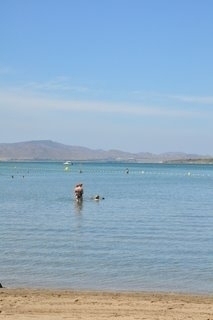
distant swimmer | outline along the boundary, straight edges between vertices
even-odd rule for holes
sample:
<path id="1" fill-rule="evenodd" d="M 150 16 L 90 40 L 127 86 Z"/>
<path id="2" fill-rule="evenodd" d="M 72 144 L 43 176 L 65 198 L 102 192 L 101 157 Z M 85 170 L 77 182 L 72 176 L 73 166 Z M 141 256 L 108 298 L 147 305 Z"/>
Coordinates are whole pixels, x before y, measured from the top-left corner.
<path id="1" fill-rule="evenodd" d="M 79 185 L 78 183 L 75 187 L 74 191 L 76 200 L 78 201 L 83 200 L 83 193 L 84 193 L 83 189 L 83 185 L 81 182 Z"/>
<path id="2" fill-rule="evenodd" d="M 99 196 L 101 195 L 96 195 L 93 197 L 91 198 L 96 201 L 103 200 L 106 198 Z"/>

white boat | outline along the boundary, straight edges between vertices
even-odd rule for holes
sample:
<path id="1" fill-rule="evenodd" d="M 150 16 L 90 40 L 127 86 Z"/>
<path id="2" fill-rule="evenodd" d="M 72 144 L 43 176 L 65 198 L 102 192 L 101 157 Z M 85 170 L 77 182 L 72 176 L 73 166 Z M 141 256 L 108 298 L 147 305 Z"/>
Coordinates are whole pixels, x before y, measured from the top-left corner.
<path id="1" fill-rule="evenodd" d="M 65 160 L 64 165 L 70 165 L 71 163 L 71 161 L 66 161 Z"/>

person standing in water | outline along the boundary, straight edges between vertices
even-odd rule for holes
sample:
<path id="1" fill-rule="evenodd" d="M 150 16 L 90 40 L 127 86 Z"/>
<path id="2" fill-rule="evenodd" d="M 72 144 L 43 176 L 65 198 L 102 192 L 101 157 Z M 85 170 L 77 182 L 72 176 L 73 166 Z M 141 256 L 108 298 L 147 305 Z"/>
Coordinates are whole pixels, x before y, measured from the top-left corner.
<path id="1" fill-rule="evenodd" d="M 83 184 L 81 183 L 82 184 L 77 184 L 75 187 L 74 191 L 76 200 L 83 200 L 83 192 L 84 194 L 83 188 Z"/>

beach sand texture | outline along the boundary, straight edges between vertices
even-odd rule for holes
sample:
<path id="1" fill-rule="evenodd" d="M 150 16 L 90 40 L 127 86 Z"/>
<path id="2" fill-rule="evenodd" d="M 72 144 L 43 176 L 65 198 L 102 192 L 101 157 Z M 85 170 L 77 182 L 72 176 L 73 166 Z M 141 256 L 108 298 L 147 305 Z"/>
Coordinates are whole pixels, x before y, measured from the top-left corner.
<path id="1" fill-rule="evenodd" d="M 0 289 L 0 319 L 5 320 L 18 320 L 41 319 L 49 320 L 72 319 L 72 320 L 79 319 L 95 320 L 100 319 L 126 319 L 131 320 L 136 319 L 141 320 L 145 319 L 149 320 L 174 319 L 180 320 L 184 319 L 203 320 L 213 320 L 213 296 L 202 296 L 175 294 L 147 293 L 119 293 L 74 291 L 54 290 L 43 290 L 13 289 Z"/>

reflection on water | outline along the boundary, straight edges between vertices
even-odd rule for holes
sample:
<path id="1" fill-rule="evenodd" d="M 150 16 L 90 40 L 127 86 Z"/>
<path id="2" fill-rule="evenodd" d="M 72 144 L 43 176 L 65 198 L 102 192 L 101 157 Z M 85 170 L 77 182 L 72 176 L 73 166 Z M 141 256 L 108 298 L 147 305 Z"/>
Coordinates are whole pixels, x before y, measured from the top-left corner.
<path id="1" fill-rule="evenodd" d="M 76 214 L 80 214 L 83 208 L 83 201 L 78 201 L 74 200 L 74 206 Z"/>

